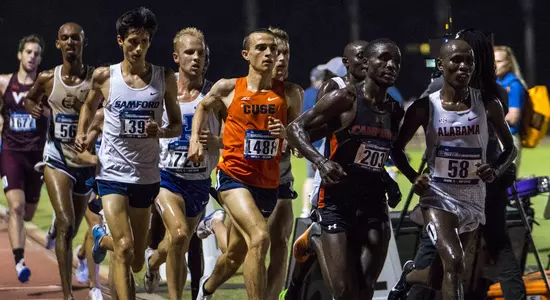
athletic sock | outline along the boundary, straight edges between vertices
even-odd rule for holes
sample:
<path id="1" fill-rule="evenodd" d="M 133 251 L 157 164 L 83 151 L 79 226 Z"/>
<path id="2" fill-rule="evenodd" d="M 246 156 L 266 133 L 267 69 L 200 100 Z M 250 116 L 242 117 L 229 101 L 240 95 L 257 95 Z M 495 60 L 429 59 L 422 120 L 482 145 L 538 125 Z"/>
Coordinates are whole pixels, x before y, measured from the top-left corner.
<path id="1" fill-rule="evenodd" d="M 212 293 L 207 291 L 205 287 L 205 283 L 206 285 L 207 280 L 206 280 L 203 285 L 203 292 L 204 296 L 208 296 L 212 294 Z"/>
<path id="2" fill-rule="evenodd" d="M 22 248 L 15 248 L 17 249 L 13 249 L 13 254 L 15 259 L 15 263 L 18 264 L 24 257 L 24 249 Z"/>

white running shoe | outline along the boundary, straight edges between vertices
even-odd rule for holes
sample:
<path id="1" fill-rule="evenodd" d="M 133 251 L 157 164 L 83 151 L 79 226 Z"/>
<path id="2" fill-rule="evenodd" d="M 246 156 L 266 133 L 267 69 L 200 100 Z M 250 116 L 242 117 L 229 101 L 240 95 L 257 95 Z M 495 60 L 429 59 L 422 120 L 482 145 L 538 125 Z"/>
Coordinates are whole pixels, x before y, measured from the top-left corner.
<path id="1" fill-rule="evenodd" d="M 78 282 L 82 284 L 87 283 L 89 279 L 88 276 L 89 272 L 88 269 L 87 260 L 86 258 L 82 259 L 78 258 L 78 253 L 82 247 L 82 245 L 78 245 L 75 250 L 74 252 L 77 254 L 78 264 L 75 270 L 75 276 Z"/>
<path id="2" fill-rule="evenodd" d="M 226 215 L 224 210 L 220 209 L 213 211 L 210 215 L 209 215 L 205 217 L 201 220 L 197 226 L 196 230 L 197 236 L 201 239 L 205 239 L 213 233 L 212 222 L 215 219 L 219 220 L 224 223 L 225 217 Z"/>
<path id="3" fill-rule="evenodd" d="M 159 270 L 151 270 L 149 262 L 149 260 L 154 253 L 155 250 L 148 247 L 145 252 L 145 258 L 146 272 L 144 278 L 144 286 L 147 293 L 152 294 L 155 290 L 159 286 L 160 278 Z"/>
<path id="4" fill-rule="evenodd" d="M 209 276 L 203 276 L 200 281 L 199 285 L 199 289 L 196 300 L 208 300 L 212 299 L 213 295 L 213 294 L 208 295 L 204 295 L 204 286 L 205 282 L 209 279 Z"/>
<path id="5" fill-rule="evenodd" d="M 89 290 L 89 299 L 92 300 L 103 300 L 103 296 L 100 288 L 95 287 Z"/>
<path id="6" fill-rule="evenodd" d="M 16 265 L 16 271 L 18 276 L 18 280 L 22 283 L 26 283 L 31 275 L 31 272 L 29 268 L 25 265 L 24 260 L 25 259 L 21 259 Z"/>

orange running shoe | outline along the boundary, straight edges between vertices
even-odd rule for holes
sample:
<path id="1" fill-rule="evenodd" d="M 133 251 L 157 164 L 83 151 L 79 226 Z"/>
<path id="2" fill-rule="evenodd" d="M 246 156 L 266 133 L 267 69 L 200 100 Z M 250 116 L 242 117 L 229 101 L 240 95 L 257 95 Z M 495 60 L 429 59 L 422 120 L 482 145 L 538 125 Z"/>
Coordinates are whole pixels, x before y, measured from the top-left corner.
<path id="1" fill-rule="evenodd" d="M 293 254 L 295 259 L 297 263 L 304 263 L 310 256 L 312 252 L 309 241 L 310 241 L 310 237 L 312 233 L 312 229 L 315 225 L 313 232 L 318 232 L 317 235 L 319 235 L 320 231 L 319 224 L 314 222 L 297 238 L 293 246 Z"/>

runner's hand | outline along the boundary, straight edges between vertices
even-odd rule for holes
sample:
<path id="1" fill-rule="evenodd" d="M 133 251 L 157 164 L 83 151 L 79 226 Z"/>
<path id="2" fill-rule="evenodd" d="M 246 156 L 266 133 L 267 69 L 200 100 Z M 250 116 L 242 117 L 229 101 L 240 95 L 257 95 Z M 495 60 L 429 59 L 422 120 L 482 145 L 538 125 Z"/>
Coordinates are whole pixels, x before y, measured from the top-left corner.
<path id="1" fill-rule="evenodd" d="M 402 199 L 402 196 L 398 183 L 393 180 L 392 180 L 386 184 L 386 191 L 388 199 L 388 204 L 391 208 L 395 208 L 399 203 Z"/>
<path id="2" fill-rule="evenodd" d="M 276 119 L 270 116 L 268 116 L 268 128 L 271 135 L 278 138 L 286 138 L 286 132 L 285 127 L 279 119 Z"/>
<path id="3" fill-rule="evenodd" d="M 414 183 L 413 188 L 414 193 L 420 196 L 422 196 L 426 191 L 429 187 L 429 178 L 427 174 L 421 174 L 421 175 L 417 177 Z"/>
<path id="4" fill-rule="evenodd" d="M 484 164 L 478 163 L 475 165 L 477 169 L 476 173 L 484 182 L 489 183 L 493 182 L 496 178 L 494 170 L 489 164 Z"/>
<path id="5" fill-rule="evenodd" d="M 34 105 L 34 106 L 31 111 L 31 115 L 33 118 L 38 119 L 42 117 L 44 111 L 44 107 L 43 107 L 42 103 L 41 103 Z"/>
<path id="6" fill-rule="evenodd" d="M 338 183 L 342 177 L 347 176 L 347 175 L 341 166 L 336 162 L 330 160 L 326 160 L 318 166 L 323 183 L 327 185 L 332 185 Z"/>
<path id="7" fill-rule="evenodd" d="M 188 154 L 188 159 L 193 162 L 198 163 L 202 162 L 204 158 L 204 147 L 197 138 L 197 137 L 192 135 L 189 143 Z"/>
<path id="8" fill-rule="evenodd" d="M 219 147 L 219 137 L 213 135 L 210 131 L 206 129 L 202 129 L 200 134 L 199 137 L 199 142 L 204 146 L 211 149 L 218 149 Z"/>
<path id="9" fill-rule="evenodd" d="M 145 124 L 145 131 L 147 135 L 147 137 L 151 137 L 155 138 L 160 137 L 161 133 L 161 131 L 159 125 L 151 118 L 147 120 L 147 121 Z"/>
<path id="10" fill-rule="evenodd" d="M 75 149 L 80 153 L 81 153 L 88 149 L 89 145 L 88 145 L 89 143 L 87 138 L 87 134 L 79 134 L 76 136 L 75 143 Z"/>

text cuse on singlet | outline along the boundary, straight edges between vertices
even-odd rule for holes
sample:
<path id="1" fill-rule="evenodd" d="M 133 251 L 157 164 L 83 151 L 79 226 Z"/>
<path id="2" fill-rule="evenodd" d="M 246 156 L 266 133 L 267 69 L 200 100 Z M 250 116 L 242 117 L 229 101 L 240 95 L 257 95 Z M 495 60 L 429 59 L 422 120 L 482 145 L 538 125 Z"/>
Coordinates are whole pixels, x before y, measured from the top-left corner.
<path id="1" fill-rule="evenodd" d="M 228 114 L 223 135 L 224 148 L 222 155 L 222 159 L 218 165 L 225 173 L 247 185 L 263 188 L 277 188 L 279 184 L 279 176 L 280 172 L 279 165 L 282 147 L 282 139 L 273 137 L 268 130 L 268 116 L 281 120 L 286 127 L 287 121 L 287 105 L 284 90 L 284 82 L 273 80 L 272 90 L 254 92 L 248 91 L 246 78 L 237 78 L 233 99 L 228 108 Z"/>
<path id="2" fill-rule="evenodd" d="M 183 103 L 179 103 L 182 116 L 182 133 L 179 137 L 173 138 L 160 139 L 161 150 L 160 157 L 160 166 L 163 170 L 183 179 L 190 180 L 198 180 L 209 179 L 212 171 L 218 162 L 219 158 L 219 149 L 215 148 L 214 149 L 208 148 L 205 153 L 204 160 L 199 163 L 192 162 L 187 158 L 192 125 L 192 121 L 196 108 L 199 103 L 209 91 L 212 86 L 211 82 L 205 81 L 202 91 L 196 99 L 190 102 Z M 215 136 L 220 136 L 220 123 L 212 112 L 208 112 L 206 128 Z M 163 113 L 163 127 L 168 124 L 168 118 L 166 112 Z"/>
<path id="3" fill-rule="evenodd" d="M 145 129 L 146 122 L 150 119 L 160 123 L 162 118 L 165 89 L 165 79 L 164 68 L 152 65 L 152 74 L 149 84 L 142 88 L 130 88 L 123 79 L 120 63 L 110 66 L 110 85 L 109 98 L 105 101 L 104 112 L 105 118 L 101 144 L 98 155 L 99 163 L 97 179 L 136 184 L 152 184 L 160 181 L 159 157 L 160 146 L 157 138 L 148 138 Z"/>

